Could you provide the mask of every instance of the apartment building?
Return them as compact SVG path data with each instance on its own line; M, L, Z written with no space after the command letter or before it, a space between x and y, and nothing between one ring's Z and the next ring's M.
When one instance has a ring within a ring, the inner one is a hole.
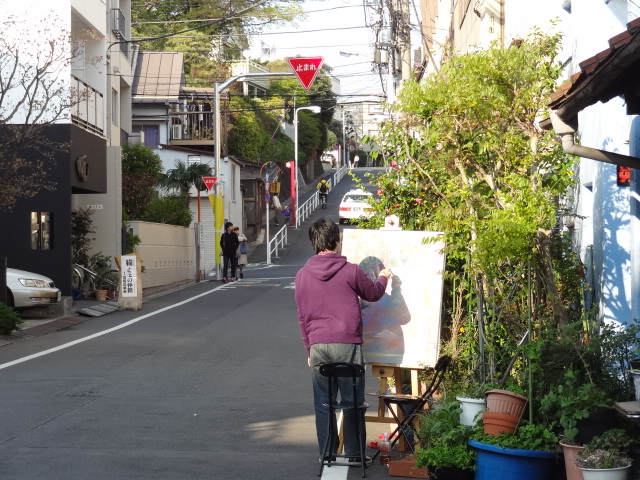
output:
M3 5L3 14L16 18L20 27L5 29L2 34L27 49L19 60L27 66L37 66L49 44L47 35L57 35L69 39L55 47L56 66L43 77L55 78L65 93L43 107L36 101L20 106L24 118L33 119L33 109L41 108L43 115L32 121L42 123L51 122L45 129L45 136L63 147L42 158L42 162L50 162L51 189L38 191L34 196L20 199L11 211L0 212L0 223L11 226L11 235L0 236L0 252L8 258L8 266L42 273L54 279L67 299L71 296L71 213L78 208L92 208L95 236L93 250L114 257L121 254L121 148L131 131L131 69L132 47L129 42L131 0L25 0ZM60 115L53 119L48 118L53 105L62 106ZM32 148L19 154L37 157L43 153ZM17 116L12 122L19 124Z

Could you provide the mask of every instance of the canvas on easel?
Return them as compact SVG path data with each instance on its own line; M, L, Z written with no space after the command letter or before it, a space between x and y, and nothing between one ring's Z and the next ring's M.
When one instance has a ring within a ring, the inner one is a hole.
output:
M438 359L443 285L443 274L445 263L443 235L439 232L429 232L394 230L378 230L344 229L341 252L350 262L359 264L374 280L382 268L390 268L393 273L383 298L377 302L362 301L363 325L363 351L367 364L390 365L405 368L417 369L435 365Z

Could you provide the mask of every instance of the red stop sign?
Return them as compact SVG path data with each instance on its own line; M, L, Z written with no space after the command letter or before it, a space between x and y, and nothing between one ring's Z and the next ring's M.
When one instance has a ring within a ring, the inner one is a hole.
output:
M323 57L296 57L288 59L289 64L301 83L305 90L308 90L312 84L321 68L323 61Z

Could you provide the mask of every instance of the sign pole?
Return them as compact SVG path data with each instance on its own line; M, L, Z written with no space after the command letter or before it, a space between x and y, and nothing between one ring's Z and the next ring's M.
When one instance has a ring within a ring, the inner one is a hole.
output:
M269 218L270 191L270 185L268 181L265 181L265 201L266 209L265 207L266 215L266 246L267 252L266 250L267 265L271 265L270 247Z

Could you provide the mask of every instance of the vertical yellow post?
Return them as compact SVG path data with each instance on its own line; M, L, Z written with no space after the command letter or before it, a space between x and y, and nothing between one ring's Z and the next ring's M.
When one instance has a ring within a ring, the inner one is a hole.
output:
M214 247L215 255L216 273L218 277L221 271L221 249L219 241L223 230L224 222L224 210L223 195L219 195L209 194L208 196L214 215Z

